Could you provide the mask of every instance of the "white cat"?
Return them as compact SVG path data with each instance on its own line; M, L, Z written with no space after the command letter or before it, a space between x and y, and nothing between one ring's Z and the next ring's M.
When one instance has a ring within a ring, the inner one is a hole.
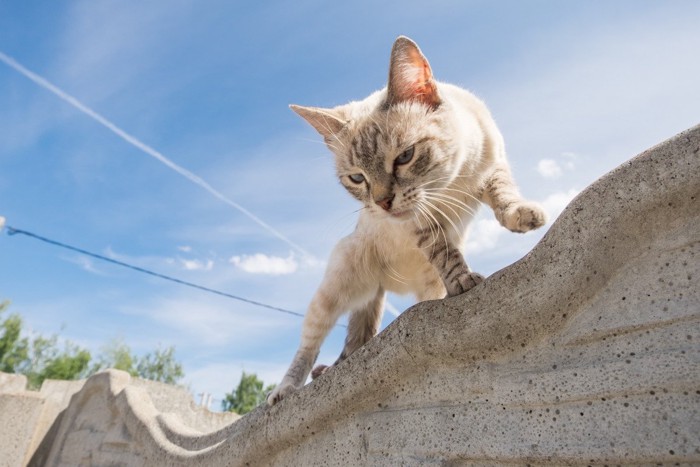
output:
M486 106L468 91L434 80L429 63L415 43L406 37L398 37L391 52L388 86L364 99L331 109L290 106L319 132L334 155L339 179L348 192L363 204L355 231L340 241L333 251L323 280L310 305L303 324L301 344L282 382L268 397L268 404L274 404L303 385L316 359L323 340L342 313L350 312L347 340L337 363L343 360L377 333L383 312L385 292L412 293L421 301L457 295L467 291L482 281L484 277L469 270L462 253L468 225L481 202L490 205L501 225L516 233L541 227L547 219L540 206L521 197L510 173L502 137ZM319 366L312 372L315 378L329 367Z

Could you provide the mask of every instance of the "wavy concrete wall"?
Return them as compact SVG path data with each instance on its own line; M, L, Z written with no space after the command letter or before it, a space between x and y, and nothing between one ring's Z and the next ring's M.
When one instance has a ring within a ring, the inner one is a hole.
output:
M113 400L127 386L136 399L144 400L157 412L160 419L165 420L182 432L195 435L216 430L231 424L241 416L233 413L215 413L196 405L188 391L184 388L131 377L125 372L110 370L86 380L72 381L45 380L40 391L26 391L27 381L25 376L0 373L0 467L59 465L138 465L139 454L130 455L131 451L138 452L138 442L133 442L124 423L124 414L132 413L131 407L122 413Z
M652 148L598 180L573 201L541 241L525 258L497 273L467 294L442 301L424 302L413 307L342 364L274 407L262 407L232 424L213 431L198 430L159 410L144 389L131 384L127 375L112 370L89 379L73 397L52 439L45 465L186 465L191 466L256 465L382 465L627 464L700 464L700 208L700 126Z

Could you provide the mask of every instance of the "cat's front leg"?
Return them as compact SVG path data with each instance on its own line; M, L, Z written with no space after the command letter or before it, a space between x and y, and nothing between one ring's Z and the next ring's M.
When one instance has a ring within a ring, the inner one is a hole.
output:
M496 168L487 179L482 196L483 201L492 208L499 223L511 231L521 233L536 229L545 224L547 220L546 213L539 204L522 198L508 168L502 165Z
M274 405L290 394L303 386L317 358L321 344L339 316L337 302L326 291L322 285L315 295L309 307L302 326L301 343L282 381L267 397L268 405Z
M349 309L368 303L377 293L377 284L364 268L365 263L360 252L364 251L361 240L351 235L340 241L333 251L323 280L312 300L304 319L300 346L283 380L267 397L268 404L273 405L303 386L317 358L321 345L341 314Z
M439 234L442 227L431 226L417 230L417 244L428 260L438 272L446 288L448 297L459 295L473 288L484 280L483 276L470 270L461 251L447 236Z
M267 396L267 401L269 405L274 405L295 391L302 387L318 355L318 350L300 348L297 352L288 370L280 384L275 387Z

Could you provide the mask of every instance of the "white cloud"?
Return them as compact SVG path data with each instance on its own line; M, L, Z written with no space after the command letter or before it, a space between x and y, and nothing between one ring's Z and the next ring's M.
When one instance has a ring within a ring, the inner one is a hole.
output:
M580 191L572 188L567 191L554 193L545 198L541 203L548 214L551 223L558 216L579 192Z
M253 274L282 275L289 274L296 272L298 268L298 264L292 252L287 258L269 256L261 253L257 253L252 255L234 256L228 260L238 268L246 272Z
M466 251L472 254L487 250L493 249L497 244L500 236L505 230L496 219L480 219L475 221L470 230L470 234L466 246Z
M190 246L185 245L181 246L178 246L177 249L182 252L188 253L192 251L192 247Z
M193 260L179 259L180 263L181 263L185 270L191 271L195 271L200 270L209 271L213 269L214 264L213 260L208 260L205 262L198 260Z
M543 159L538 162L537 169L538 172L543 178L556 179L562 176L564 170L572 171L575 167L575 162L577 158L576 154L569 152L565 152L561 154L561 160L549 159Z
M545 178L559 178L562 174L562 169L557 161L550 159L543 159L539 161L537 168L539 174Z

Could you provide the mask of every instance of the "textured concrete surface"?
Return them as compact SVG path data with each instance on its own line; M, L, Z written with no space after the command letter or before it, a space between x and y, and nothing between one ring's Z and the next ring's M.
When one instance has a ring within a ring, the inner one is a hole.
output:
M21 466L26 463L25 454L30 450L33 439L34 429L40 417L43 406L43 401L37 393L17 393L15 394L0 394L0 466Z
M52 440L45 465L227 466L232 465L645 465L668 464L700 465L700 312L700 127L693 128L643 153L594 183L572 202L541 241L525 258L497 273L466 294L446 300L421 303L411 308L378 336L337 367L274 407L262 407L228 426L206 430L192 427L197 422L161 413L168 402L151 397L145 388L131 383L127 374L110 370L89 379L71 401Z
M7 393L20 392L25 390L27 385L27 378L23 375L11 374L0 372L0 393Z

